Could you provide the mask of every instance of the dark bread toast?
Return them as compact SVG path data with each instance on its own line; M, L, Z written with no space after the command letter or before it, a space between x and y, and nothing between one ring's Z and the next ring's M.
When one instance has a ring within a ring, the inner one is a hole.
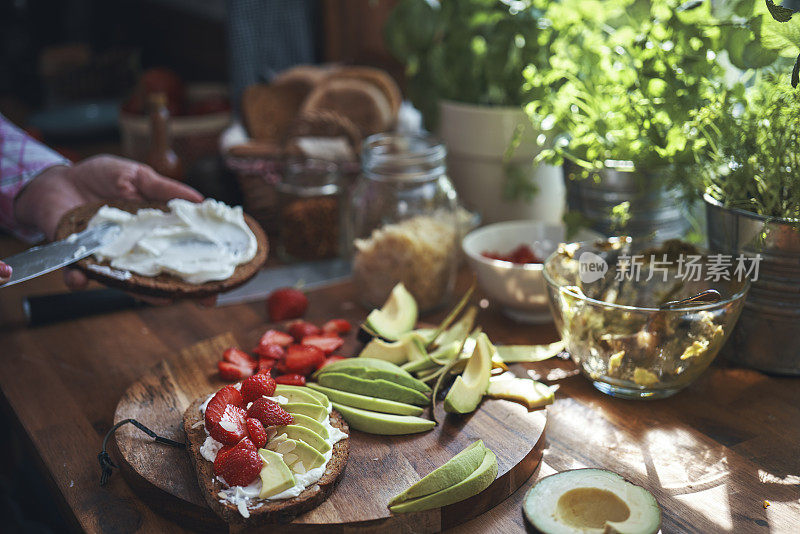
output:
M201 284L192 284L170 274L163 274L153 277L143 276L132 272L128 278L113 275L111 269L96 270L98 266L108 267L108 262L99 262L92 256L83 259L73 265L80 269L89 277L109 286L148 296L176 299L183 298L202 298L230 290L243 284L255 275L266 261L268 250L268 240L263 230L255 220L245 214L245 221L255 236L258 243L257 255L249 262L238 266L231 277L225 280L211 281ZM80 206L66 213L59 222L56 232L56 239L61 240L76 232L84 230L90 220L102 206L107 205L133 213L142 208L155 208L167 211L167 204L144 201L123 200L121 201L103 201Z
M198 483L207 502L214 512L233 527L252 528L264 525L289 522L298 515L314 508L323 502L333 491L344 473L349 453L349 437L341 440L333 446L332 456L321 479L315 484L308 487L296 497L277 501L265 501L257 508L250 508L250 518L243 518L234 504L219 501L217 494L223 487L213 474L213 464L202 457L200 449L206 438L203 416L198 408L206 399L205 395L192 403L184 413L183 427L187 437L188 451L198 477ZM333 410L330 415L330 424L349 435L349 427L339 413Z

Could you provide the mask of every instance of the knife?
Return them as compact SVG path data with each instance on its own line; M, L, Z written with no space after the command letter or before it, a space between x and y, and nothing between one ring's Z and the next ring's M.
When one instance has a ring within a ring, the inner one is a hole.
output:
M4 284L0 288L7 287L50 272L80 260L91 255L106 243L114 239L120 232L119 225L112 223L105 223L72 235L63 240L31 248L24 252L1 260L12 267L12 275L10 280Z
M266 299L271 292L278 288L299 286L303 289L314 289L341 282L349 278L351 271L351 262L346 259L329 260L301 263L262 270L248 282L239 287L218 296L216 306L226 306ZM23 310L30 326L35 326L128 309L147 305L119 289L104 289L25 297L23 301Z

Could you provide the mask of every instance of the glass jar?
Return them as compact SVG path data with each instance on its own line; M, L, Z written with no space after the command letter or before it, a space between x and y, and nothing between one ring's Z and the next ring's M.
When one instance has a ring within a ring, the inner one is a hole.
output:
M342 252L342 197L338 167L333 163L317 160L305 160L287 163L282 180L277 184L279 217L279 235L278 254L283 261L316 260L339 256Z
M430 310L445 302L453 291L458 260L457 223L457 194L446 174L446 149L438 139L430 135L385 133L373 135L365 140L362 153L362 172L352 191L348 224L348 238L353 254L353 278L363 304L368 307L380 307L396 283L402 282L415 298L421 311Z

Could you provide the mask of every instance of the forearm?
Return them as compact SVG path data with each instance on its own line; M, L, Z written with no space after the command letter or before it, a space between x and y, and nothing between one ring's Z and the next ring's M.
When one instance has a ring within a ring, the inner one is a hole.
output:
M68 165L69 161L32 138L0 115L0 227L8 230L17 236L28 241L36 241L42 239L41 228L37 223L37 219L27 215L35 210L35 206L25 206L25 210L20 210L19 202L22 192L27 190L28 186L34 186L40 176Z

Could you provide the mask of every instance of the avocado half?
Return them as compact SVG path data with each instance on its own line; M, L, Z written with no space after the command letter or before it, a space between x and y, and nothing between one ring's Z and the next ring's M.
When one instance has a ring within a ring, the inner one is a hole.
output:
M661 522L661 511L653 495L648 491L627 481L616 473L598 469L578 469L563 472L543 478L527 494L523 505L524 513L533 526L544 534L570 534L574 533L597 534L612 532L622 534L654 534L658 532Z
M365 322L366 326L383 338L390 341L397 341L404 334L412 330L417 321L418 313L417 303L414 298L402 284L398 283L393 289L389 297L380 310L373 310L368 316Z

